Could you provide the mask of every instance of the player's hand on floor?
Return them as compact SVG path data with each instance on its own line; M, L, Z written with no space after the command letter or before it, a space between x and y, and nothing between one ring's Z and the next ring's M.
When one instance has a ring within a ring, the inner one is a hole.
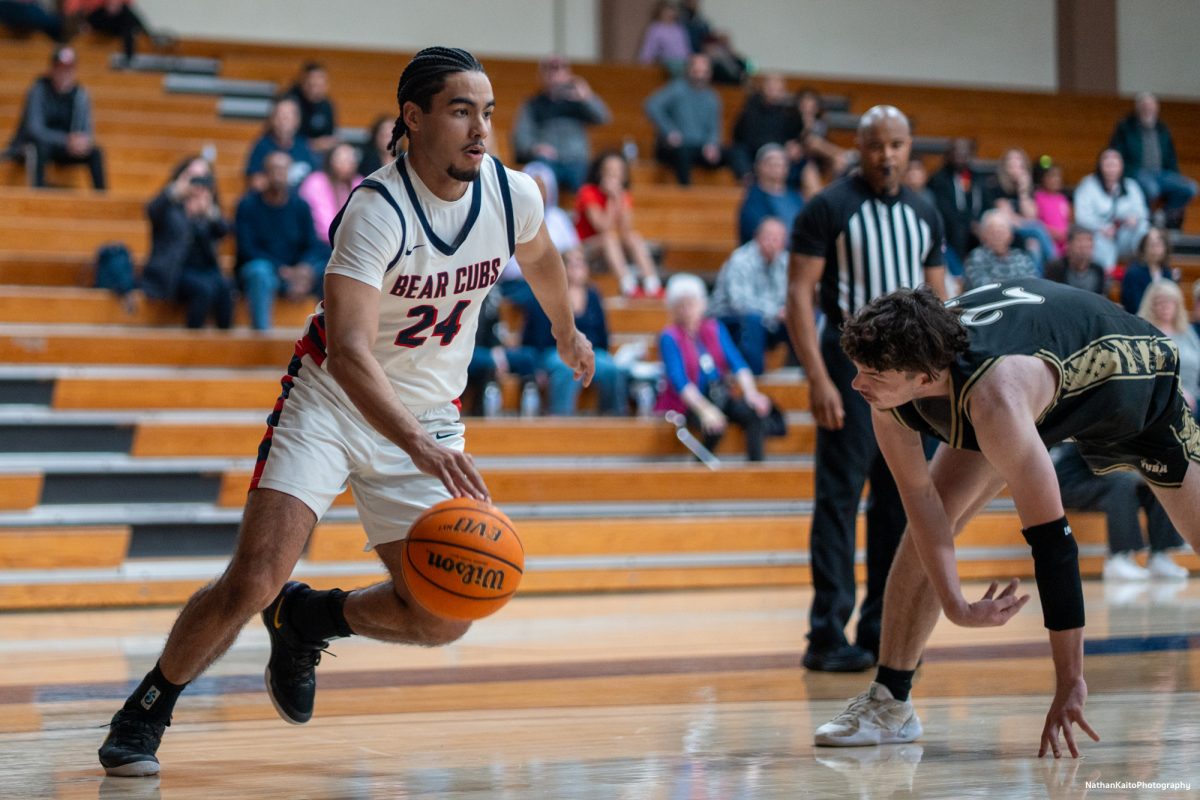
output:
M1074 739L1072 724L1077 725L1095 741L1100 741L1099 735L1092 729L1083 716L1083 711L1087 696L1087 689L1085 680L1081 677L1071 684L1057 689L1043 729L1038 757L1044 756L1049 749L1056 759L1061 757L1059 737L1060 730L1072 758L1079 758L1079 752Z
M453 497L470 497L490 503L490 494L482 477L469 454L451 448L439 446L431 439L426 446L418 448L411 456L415 466L423 472L439 479Z
M1003 625L1011 619L1031 598L1028 594L1018 596L1016 593L1020 583L1015 577L997 597L995 593L999 582L993 581L981 600L970 604L952 622L965 627L991 627Z
M582 333L576 330L572 337L565 337L557 342L558 353L563 362L572 369L576 380L581 380L584 386L590 385L595 370L595 358L592 345Z

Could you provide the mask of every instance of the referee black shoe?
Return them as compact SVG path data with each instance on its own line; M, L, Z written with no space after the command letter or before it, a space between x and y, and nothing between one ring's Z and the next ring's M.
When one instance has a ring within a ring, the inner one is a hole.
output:
M307 642L301 638L290 623L284 607L289 601L312 590L306 584L292 581L285 584L277 597L261 614L271 640L271 653L265 672L265 682L268 694L277 712L288 723L298 725L307 723L312 716L316 686L315 669L328 642L323 641Z
M153 722L139 713L122 708L114 715L110 723L108 734L98 751L99 760L107 775L121 777L143 777L159 775L160 766L156 753L168 723Z
M868 669L875 664L876 659L873 653L856 645L844 643L826 648L816 648L810 645L803 659L803 666L810 671L835 672L860 672Z

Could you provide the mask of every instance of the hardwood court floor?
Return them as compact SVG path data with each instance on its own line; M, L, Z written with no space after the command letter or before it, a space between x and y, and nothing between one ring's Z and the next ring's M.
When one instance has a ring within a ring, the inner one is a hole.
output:
M305 727L288 727L276 717L261 687L268 640L255 622L228 655L184 694L162 747L162 779L103 779L94 756L110 714L156 656L174 610L12 614L0 616L0 798L283 798L295 800L403 798L705 800L817 797L1186 797L1200 790L1200 578L1189 582L1120 588L1088 582L1088 718L1104 740L1081 743L1082 760L1035 759L1038 737L1054 684L1039 610L1032 604L1004 629L968 630L939 625L914 692L926 733L917 743L865 749L813 748L811 732L866 686L869 676L813 674L799 669L809 592L787 589L520 598L451 647L425 651L353 639L337 643L321 665L316 717ZM1190 789L1087 788L1087 781L1190 783Z

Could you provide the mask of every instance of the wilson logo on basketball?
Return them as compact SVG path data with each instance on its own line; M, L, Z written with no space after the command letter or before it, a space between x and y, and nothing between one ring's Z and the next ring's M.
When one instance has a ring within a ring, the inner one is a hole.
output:
M502 570L490 569L467 563L433 552L428 552L428 565L443 572L457 574L464 585L473 585L492 590L503 590L504 574Z
M489 541L495 542L499 540L503 533L502 529L496 526L490 526L487 522L469 517L465 516L461 516L455 522L452 528L453 531L471 534L475 534Z

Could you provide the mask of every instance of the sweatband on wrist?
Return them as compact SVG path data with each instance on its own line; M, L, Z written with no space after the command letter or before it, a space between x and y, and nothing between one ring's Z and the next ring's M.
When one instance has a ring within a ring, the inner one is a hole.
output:
M1057 520L1023 529L1022 533L1031 548L1034 561L1036 582L1043 610L1045 628L1055 632L1083 627L1085 623L1084 604L1078 561L1078 546L1065 516Z

